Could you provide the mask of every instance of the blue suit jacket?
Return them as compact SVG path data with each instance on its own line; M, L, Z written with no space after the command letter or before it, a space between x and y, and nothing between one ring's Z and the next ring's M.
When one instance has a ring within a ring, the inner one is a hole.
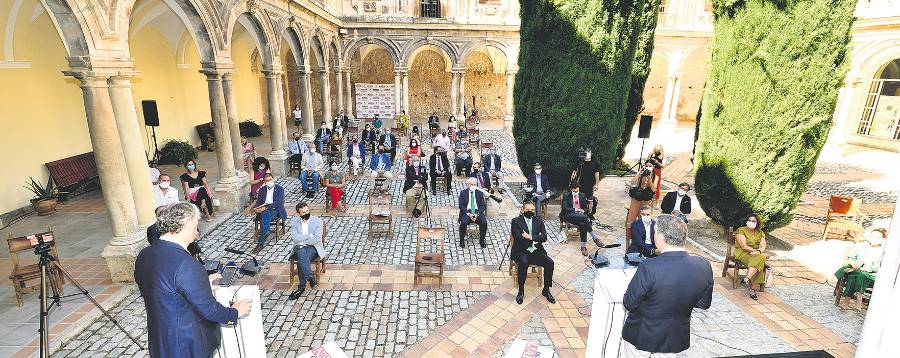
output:
M483 183L483 189L490 190L491 188L491 179L490 175L487 170L483 169L479 171L480 176ZM472 171L469 176L470 177L478 179L478 175L473 171Z
M390 158L390 154L386 152L381 154L373 154L370 163L370 170L375 171L382 161L385 163L384 169L387 173L393 169L391 168L392 164Z
M357 145L360 152L360 157L364 162L365 160L366 154L365 145L361 142L360 142L355 145ZM349 143L347 146L347 150L346 154L347 158L351 158L353 154L353 143Z
M654 258L644 260L639 266L624 295L623 303L629 314L623 327L622 337L640 350L655 353L678 353L690 347L690 316L694 307L708 309L711 305L713 286L712 270L710 264L703 258L689 255L683 251L665 252Z
M284 196L284 189L280 184L276 184L274 188L273 198L273 202L272 204L275 208L278 214L282 219L286 221L288 217L285 207ZM268 190L268 186L262 185L259 189L257 199L253 207L258 207L264 204L265 202Z
M219 347L221 336L219 324L233 324L239 317L236 309L224 306L217 302L212 293L206 272L201 264L179 245L165 240L159 240L140 252L135 263L135 279L145 303L147 318L149 353L151 357L159 358L176 357L198 357L207 358Z
M551 187L549 182L549 178L546 174L542 174L540 178L541 180L541 188L544 193L552 191L552 187ZM533 173L528 176L526 181L527 183L535 186L535 190L537 190L537 175Z
M653 235L655 228L655 220L651 222L650 226L651 244L646 244L646 234L642 219L636 219L631 225L631 229L632 237L630 246L626 249L628 253L639 252L645 256L649 257L651 252L655 249L655 239Z
M470 189L466 188L460 192L458 199L459 217L460 224L468 224L470 220L468 214ZM475 191L475 195L479 222L486 221L486 204L484 194L480 191Z

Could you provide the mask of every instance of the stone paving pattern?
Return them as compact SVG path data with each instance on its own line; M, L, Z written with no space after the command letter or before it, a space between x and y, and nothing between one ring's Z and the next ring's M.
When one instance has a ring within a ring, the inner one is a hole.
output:
M782 300L807 316L838 334L848 342L858 344L859 339L866 313L853 310L842 310L833 304L834 298L833 293L834 287L823 284L798 284L796 285L777 285L771 291Z

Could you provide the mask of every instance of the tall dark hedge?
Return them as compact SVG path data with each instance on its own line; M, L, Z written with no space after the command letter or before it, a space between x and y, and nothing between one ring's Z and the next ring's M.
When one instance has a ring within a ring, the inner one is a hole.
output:
M638 115L643 110L643 94L646 82L650 72L650 63L654 45L655 31L658 17L660 0L645 0L640 18L640 27L631 71L632 77L624 119L624 127L617 150L616 159L621 161L625 152L625 148L630 141L631 134Z
M848 68L848 50L855 0L714 0L715 30L709 77L702 103L702 118L696 150L696 194L707 215L725 225L741 225L750 211L759 212L770 229L786 225L792 220L794 207L813 173L816 161L828 133L839 87Z
M644 0L522 0L519 61L519 69L515 84L515 115L513 131L520 165L528 174L534 161L541 162L555 187L564 187L576 161L575 149L584 146L592 149L593 155L604 169L612 164L623 128L624 113L631 82L631 70Z

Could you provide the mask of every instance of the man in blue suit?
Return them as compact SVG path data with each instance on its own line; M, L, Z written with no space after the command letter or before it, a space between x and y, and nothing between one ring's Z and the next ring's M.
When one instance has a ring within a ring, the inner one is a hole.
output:
M366 153L365 145L359 141L358 137L354 136L351 139L351 143L348 143L346 155L348 159L348 165L353 175L357 175L363 172L363 165L365 161Z
M471 173L468 176L475 179L478 187L487 190L491 190L491 180L490 176L486 171L482 171L482 164L477 162L473 164Z
M640 208L640 217L632 223L630 228L631 232L631 241L630 245L627 249L627 253L639 253L645 257L653 257L657 256L654 236L655 222L652 218L650 205L643 204Z
M541 207L541 203L549 198L552 194L552 187L550 186L549 177L542 174L542 165L539 163L535 163L533 168L534 172L527 177L527 183L535 187L534 197L536 206L536 216L542 217Z
M259 253L265 246L265 241L270 231L271 223L276 217L280 217L282 220L286 221L288 217L284 205L284 188L275 183L273 175L270 172L264 175L264 185L260 187L257 198L253 210L257 213L260 223L260 230L257 245L252 252L255 254Z
M708 309L711 305L713 286L712 270L708 261L701 257L688 255L683 246L687 235L687 225L675 216L664 214L657 217L654 234L659 256L644 260L639 266L624 295L623 305L629 313L623 327L622 334L624 341L621 348L621 356L626 357L675 357L676 353L686 350L690 345L690 318L693 308Z
M221 337L219 324L234 324L239 318L248 315L251 309L251 302L247 300L236 301L230 308L219 304L212 293L211 282L220 275L208 276L202 265L188 253L187 246L196 240L200 213L196 206L186 201L168 205L162 210L157 220L161 236L158 241L141 251L135 263L135 279L144 301L147 314L149 356L156 358L181 357L210 357L219 346Z
M485 240L487 228L486 213L486 204L484 194L478 189L475 177L467 179L468 188L461 191L458 198L460 247L465 247L466 230L469 223L476 223L479 227L479 243L482 248L486 248L486 242Z

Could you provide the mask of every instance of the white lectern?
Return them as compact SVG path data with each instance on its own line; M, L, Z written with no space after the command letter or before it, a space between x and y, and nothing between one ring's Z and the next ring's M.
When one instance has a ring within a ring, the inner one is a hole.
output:
M595 357L612 358L619 357L622 329L626 313L622 300L627 287L635 273L636 268L609 269L598 269L596 274L590 323L585 357Z
M220 358L266 357L266 351L262 319L259 287L254 285L238 285L240 286L220 287L213 292L217 301L226 306L230 306L230 302L249 298L252 302L252 309L248 316L242 318L234 325L221 325L222 344L213 357Z

